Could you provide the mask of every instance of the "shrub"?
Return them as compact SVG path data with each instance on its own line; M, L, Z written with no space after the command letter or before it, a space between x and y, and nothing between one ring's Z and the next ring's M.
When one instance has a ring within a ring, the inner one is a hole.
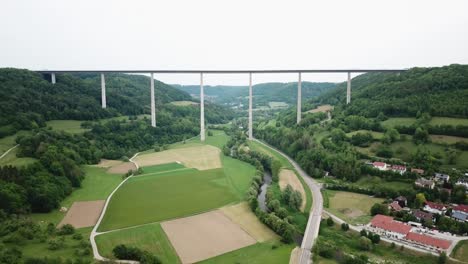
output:
M64 245L64 241L63 239L59 239L53 238L55 239L50 239L48 242L48 249L51 250L57 250L63 247Z
M327 222L327 226L331 226L330 227L334 225L334 222L332 218L331 217L327 218L326 222L327 220L326 224Z
M75 240L82 240L83 238L82 234L78 233L76 233L71 237Z
M359 248L362 250L367 251L371 250L372 246L372 241L368 238L364 236L361 236L359 240Z
M342 223L341 225L341 229L346 232L347 231L349 230L349 225L346 223Z
M68 224L66 224L62 226L57 232L58 235L70 235L75 233L75 229L72 225Z

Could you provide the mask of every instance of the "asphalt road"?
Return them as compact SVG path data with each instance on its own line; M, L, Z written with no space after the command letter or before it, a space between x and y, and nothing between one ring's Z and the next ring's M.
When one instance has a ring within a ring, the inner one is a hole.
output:
M311 254L311 250L318 235L323 207L323 199L320 190L321 188L319 183L312 178L305 172L302 169L295 161L285 154L279 150L259 140L255 139L257 142L274 150L286 158L293 166L309 187L312 193L313 201L306 229L303 240L301 246L301 250L298 264L307 264L312 263Z

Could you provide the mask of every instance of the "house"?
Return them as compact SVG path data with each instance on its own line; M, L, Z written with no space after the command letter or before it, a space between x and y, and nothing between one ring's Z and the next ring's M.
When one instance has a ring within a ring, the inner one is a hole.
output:
M448 249L450 247L451 243L450 241L433 237L427 235L411 232L406 235L405 239L412 242L413 243L427 247L431 248L433 250L440 251L444 251Z
M455 184L455 185L459 185L464 186L468 189L468 180L464 179L462 179L458 180Z
M402 176L407 170L406 166L402 165L392 165L391 168L392 171L395 172L400 173Z
M414 210L412 213L413 216L420 222L426 222L433 221L434 217L432 213L425 212L420 210Z
M387 164L383 162L373 162L373 167L382 171L384 171L388 170L388 164Z
M370 229L374 232L380 235L392 238L402 239L410 232L412 228L411 226L398 221L393 220L393 217L378 214L372 219L369 225Z
M398 212L402 210L402 208L397 201L392 201L394 202L390 203L388 207L389 207L389 210Z
M424 174L424 170L423 169L413 168L412 167L411 172L422 175Z
M407 205L407 198L403 196L399 196L393 200L396 201L397 201L400 206L402 207L406 207Z
M445 211L448 209L442 204L435 203L428 201L426 201L423 210L427 212L434 213L441 215L445 214Z
M438 182L448 182L450 178L450 176L446 174L439 173L435 173L434 176L434 180Z
M452 218L454 218L459 221L466 222L468 222L468 205L458 205L452 208Z
M426 179L427 178L420 178L415 181L415 185L422 188L426 188L433 189L435 185L434 181Z

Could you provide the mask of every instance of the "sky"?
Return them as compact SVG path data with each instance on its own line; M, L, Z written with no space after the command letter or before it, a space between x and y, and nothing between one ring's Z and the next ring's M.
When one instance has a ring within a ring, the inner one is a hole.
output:
M204 70L305 69L381 68L403 68L446 65L455 63L468 64L468 1L464 0L435 1L431 0L343 0L309 1L241 0L230 1L216 0L125 1L111 0L82 0L78 1L52 0L2 0L0 11L0 67L12 67L36 70L82 70L147 70ZM205 75L204 83L212 85L248 85L248 75ZM200 77L195 75L156 75L155 78L168 83L198 84ZM297 74L264 75L253 75L253 83L273 81L297 81ZM302 79L306 81L344 81L347 74L304 74Z

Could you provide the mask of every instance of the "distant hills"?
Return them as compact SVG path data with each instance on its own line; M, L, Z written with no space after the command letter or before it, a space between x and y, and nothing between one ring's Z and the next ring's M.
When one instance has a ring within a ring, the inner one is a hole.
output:
M358 76L352 79L352 103L345 107L346 83L340 83L336 87L325 92L312 102L319 104L326 103L343 107L347 115L360 115L368 117L375 117L382 113L387 116L415 117L419 111L428 113L432 116L440 116L468 118L468 65L449 65L451 66L428 68L414 68L402 73L369 73Z
M121 115L137 115L150 113L150 78L142 75L116 74L106 74L107 109L101 109L101 83L99 74L57 74L57 84L52 84L40 74L32 71L12 68L1 68L0 73L0 138L14 133L19 130L26 130L45 126L45 121L57 119L86 120L94 120ZM176 107L165 104L174 101L186 101L193 100L189 94L156 80L155 85L155 98L158 112L164 107ZM208 122L232 117L232 112L224 108L208 103L206 114ZM188 114L198 110L193 108Z
M274 83L264 83L253 85L254 107L267 106L269 102L284 102L291 105L297 103L297 82L283 83L276 82ZM248 86L228 86L221 85L217 86L204 86L204 91L207 99L220 104L238 105L242 104L244 109L246 109L248 102ZM324 92L335 87L336 83L318 82L302 82L302 94L303 100L310 99L319 96ZM172 85L176 88L198 98L200 93L200 85Z

